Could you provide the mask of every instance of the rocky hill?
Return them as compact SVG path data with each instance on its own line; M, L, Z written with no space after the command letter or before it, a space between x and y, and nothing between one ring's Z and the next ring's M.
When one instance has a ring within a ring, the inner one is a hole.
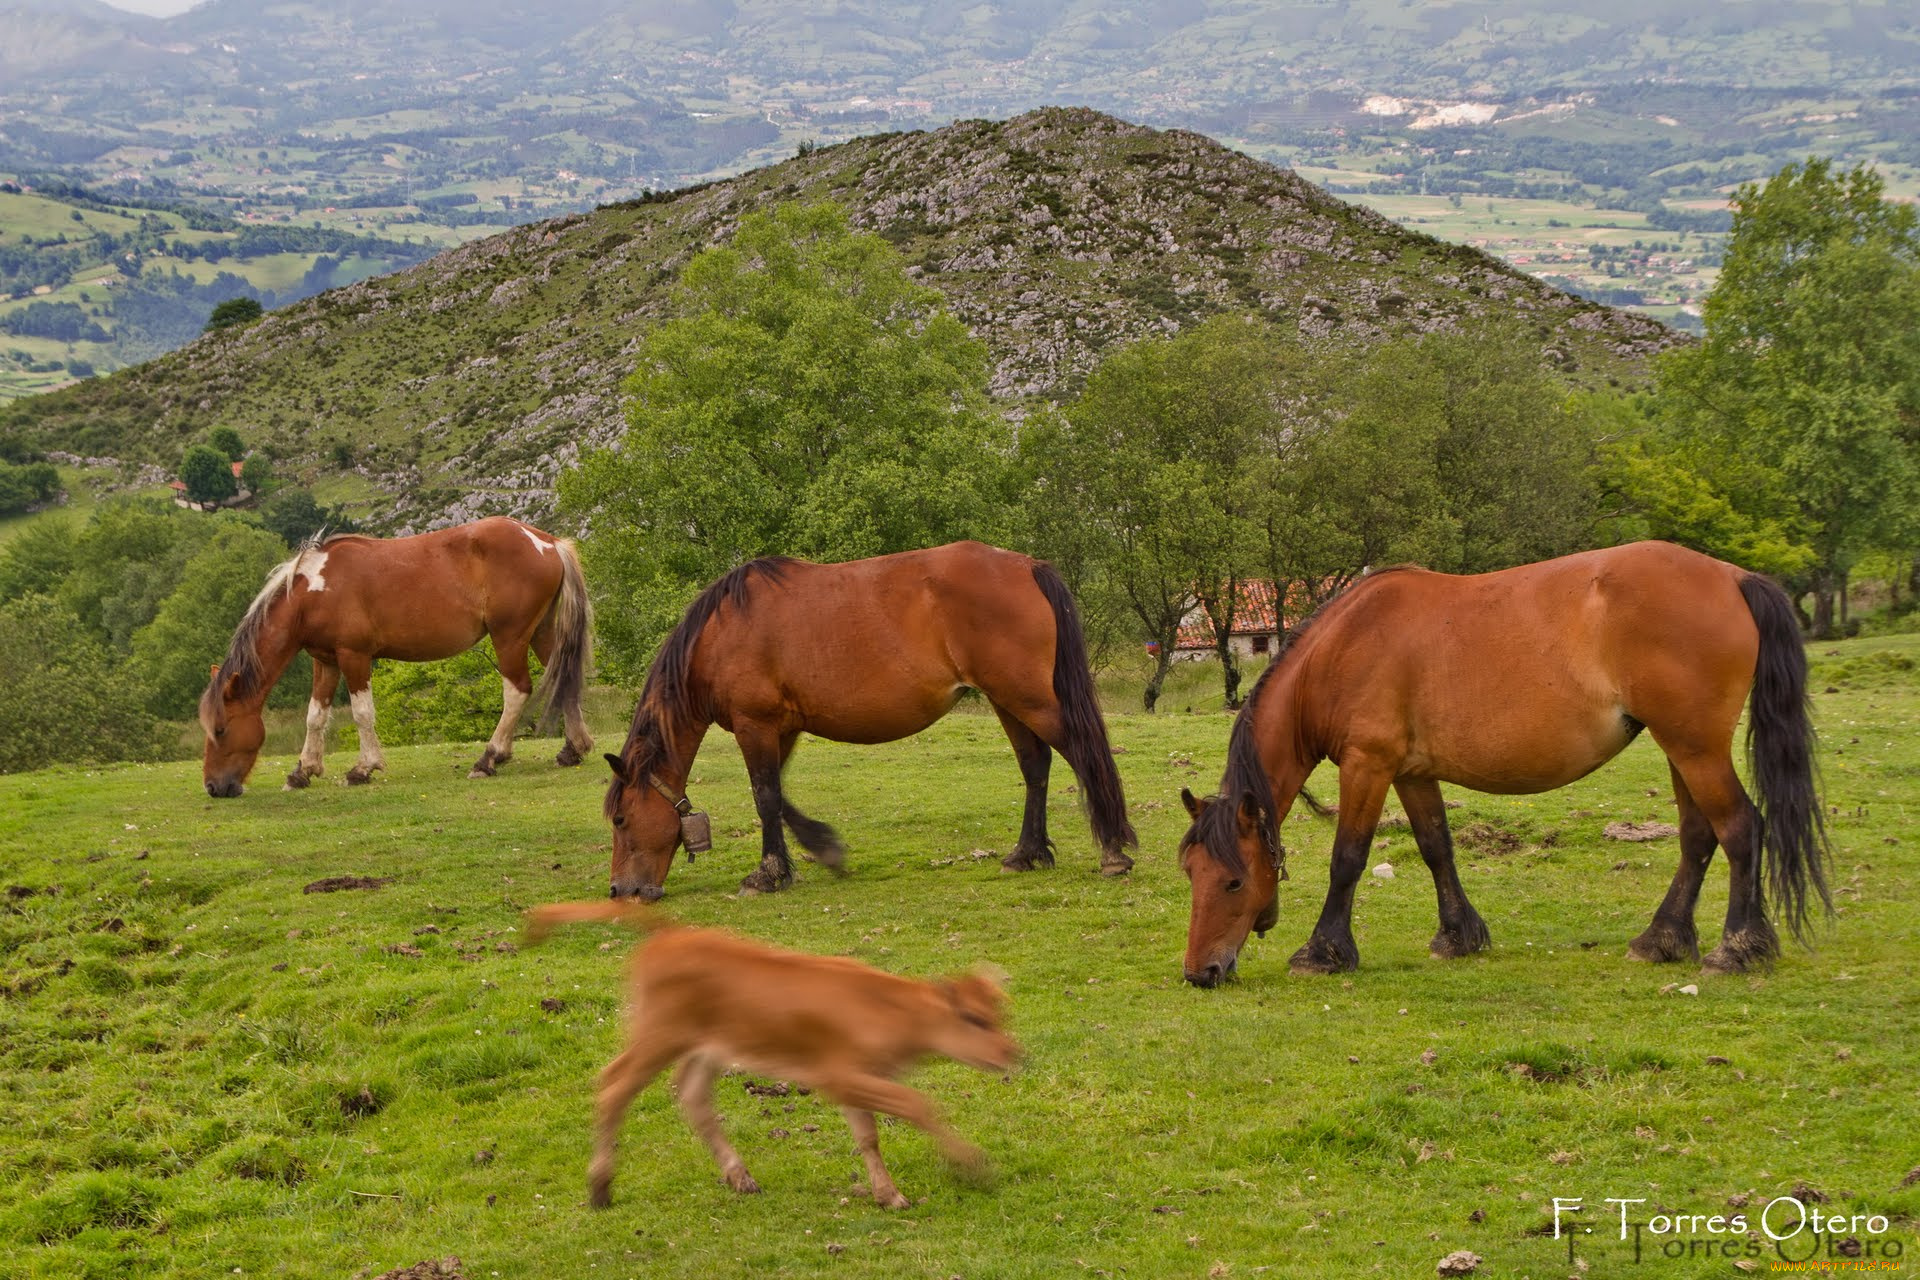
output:
M134 369L6 408L0 433L76 454L167 465L212 426L228 424L308 476L350 467L367 521L391 530L437 525L496 511L542 517L550 510L553 477L586 445L607 441L621 429L620 387L689 256L726 235L744 214L785 200L840 200L859 224L891 240L992 351L995 392L1012 408L1030 397L1069 397L1107 348L1227 310L1254 311L1307 332L1363 339L1444 328L1481 315L1519 315L1532 327L1544 359L1581 382L1637 384L1649 356L1676 337L1654 322L1559 293L1474 250L1407 232L1292 175L1187 132L1149 130L1086 110L1044 109L1003 122L965 122L929 133L874 135L722 182L517 229L444 254L409 270L326 293Z

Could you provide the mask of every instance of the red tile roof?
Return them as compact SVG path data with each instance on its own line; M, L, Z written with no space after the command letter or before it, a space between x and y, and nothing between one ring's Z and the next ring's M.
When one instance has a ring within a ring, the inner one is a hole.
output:
M1239 583L1232 629L1234 635L1277 634L1281 628L1275 613L1279 594L1270 580L1252 580ZM1214 628L1205 611L1196 605L1183 621L1175 644L1176 650L1211 649L1215 646ZM1299 583L1291 584L1282 613L1289 623L1296 621L1312 610L1311 602Z

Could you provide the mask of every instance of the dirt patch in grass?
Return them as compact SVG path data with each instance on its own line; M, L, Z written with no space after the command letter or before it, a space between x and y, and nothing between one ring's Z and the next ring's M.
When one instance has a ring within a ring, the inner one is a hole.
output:
M328 893L346 890L375 890L394 882L398 877L375 877L350 875L324 878L307 884L302 891L306 894Z

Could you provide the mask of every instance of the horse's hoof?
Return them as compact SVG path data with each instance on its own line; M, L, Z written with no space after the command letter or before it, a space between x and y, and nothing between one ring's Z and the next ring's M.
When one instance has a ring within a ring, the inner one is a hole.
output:
M1055 866L1055 859L1051 847L1042 846L1038 848L1030 848L1018 847L1003 859L1001 865L1004 870L1014 872L1025 872Z
M583 758L570 742L564 745L555 758L556 765L563 768L578 766Z
M285 783L285 790L297 790L307 788L310 784L310 775L300 769L296 769L287 775Z
M889 1209L904 1209L910 1207L910 1201L896 1188L883 1195L875 1194L875 1202L879 1207Z
M736 1174L727 1175L726 1180L731 1189L740 1194L760 1194L762 1189L755 1179L743 1168Z
M1129 874L1134 866L1134 860L1127 854L1117 851L1103 855L1099 870L1101 876L1115 877Z
M590 1206L595 1209L605 1209L611 1206L610 1182L602 1181L594 1181L590 1187Z
M1627 948L1628 959L1649 963L1700 962L1700 955L1696 939L1668 930L1650 928L1630 941Z
M1779 951L1777 940L1769 929L1751 930L1724 936L1720 944L1703 959L1702 966L1706 971L1718 973L1743 973L1755 968L1767 968Z
M745 877L740 883L740 892L743 897L766 893L775 893L791 886L794 881L791 873L779 877L762 867Z
M365 785L373 781L371 769L362 769L357 767L348 771L345 777L346 785L353 786Z
M1464 957L1486 949L1491 945L1490 936L1484 924L1477 916L1464 926L1453 930L1443 929L1437 932L1430 944L1430 956L1440 959L1452 959Z
M1356 970L1358 966L1357 952L1347 953L1330 945L1310 942L1299 949L1290 959L1289 968L1292 973L1306 975L1328 975Z
M469 780L488 778L495 776L496 771L492 768L475 765L467 776Z

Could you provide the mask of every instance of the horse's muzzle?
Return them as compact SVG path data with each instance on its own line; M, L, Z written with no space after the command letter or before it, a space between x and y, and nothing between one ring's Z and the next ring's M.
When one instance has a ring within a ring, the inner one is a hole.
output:
M1218 960L1211 961L1199 970L1186 970L1184 974L1185 980L1194 986L1206 989L1216 988L1234 973L1237 957L1227 959L1224 965Z
M656 902L664 896L664 887L657 885L642 885L624 889L618 883L610 886L610 897L616 900L626 897L632 897L648 903Z
M214 798L232 798L239 797L243 792L243 783L237 779L218 779L206 781L205 788L208 795Z

